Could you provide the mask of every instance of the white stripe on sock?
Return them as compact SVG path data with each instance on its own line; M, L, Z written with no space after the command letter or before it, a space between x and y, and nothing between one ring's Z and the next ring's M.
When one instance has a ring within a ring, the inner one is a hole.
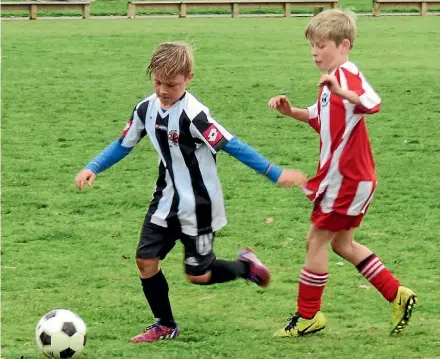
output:
M300 274L310 278L311 279L326 279L328 278L328 274L315 274L311 273L304 269L302 269Z
M312 279L310 279L302 275L300 275L300 279L304 281L305 282L319 284L325 284L327 282L327 278L318 280Z
M377 270L377 268L383 265L381 261L379 261L377 262L366 271L362 274L366 277L369 277L371 274Z
M300 278L299 282L309 286L320 287L324 287L326 283L325 282L323 283L317 284L319 283L313 283L305 281L301 279Z
M379 261L379 259L380 258L376 257L374 259L370 261L367 265L362 268L361 273L362 275L366 275L364 273L370 269L370 267Z
M304 284L317 287L324 287L328 279L328 274L315 274L311 273L304 269L302 269L300 273L300 282Z
M374 272L368 277L365 278L369 281L370 281L385 268L383 264L381 264L379 268L377 268L375 272Z

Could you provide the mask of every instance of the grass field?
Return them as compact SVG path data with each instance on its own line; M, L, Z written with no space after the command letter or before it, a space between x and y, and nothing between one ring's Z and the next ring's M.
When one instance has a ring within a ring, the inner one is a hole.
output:
M156 177L156 155L147 140L142 141L129 157L98 177L95 187L77 193L72 179L83 165L120 134L134 105L152 90L144 72L151 51L160 41L183 39L193 42L196 48L196 76L189 90L210 107L214 116L229 130L279 164L314 173L318 157L318 136L308 127L279 116L267 107L269 97L285 92L299 107L315 102L318 73L310 59L310 51L302 35L307 19L229 19L76 21L2 22L2 334L2 359L41 359L34 346L34 327L41 316L52 308L64 307L79 313L88 325L89 337L84 359L183 358L281 358L347 358L351 359L440 358L440 293L437 287L440 273L438 262L440 151L439 61L439 18L359 18L359 36L351 56L384 99L382 112L367 119L380 177L377 194L356 239L368 245L401 280L419 294L420 304L409 330L399 337L389 337L390 307L372 287L359 288L368 284L351 265L332 254L330 258L330 279L324 294L323 310L329 321L323 334L298 340L275 340L270 337L295 309L298 273L304 261L305 241L311 204L298 190L279 189L224 153L218 159L230 224L219 233L216 243L217 257L234 258L239 247L251 246L272 269L273 283L265 290L241 281L209 287L199 287L188 284L183 275L182 248L179 243L162 265L169 281L174 312L183 332L177 340L149 345L129 345L128 340L152 320L141 290L134 258L138 235Z

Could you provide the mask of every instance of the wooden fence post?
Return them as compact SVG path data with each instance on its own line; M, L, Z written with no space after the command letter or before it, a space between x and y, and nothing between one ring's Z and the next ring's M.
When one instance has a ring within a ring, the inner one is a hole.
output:
M422 16L426 16L427 12L427 4L426 2L422 2L420 5L420 15Z
M291 14L291 12L290 3L284 3L283 7L284 13L284 17L289 18Z
M90 16L90 11L89 4L84 4L83 7L82 11L82 15L83 19L88 19Z
M239 4L237 3L232 3L232 17L234 18L238 18L239 16Z
M316 15L321 12L323 11L323 7L315 7L314 10L314 15Z
M373 0L373 16L380 16L380 4Z
M179 8L180 6L179 13L179 17L181 18L185 18L186 16L186 4L182 2L181 4L180 2Z
M37 18L37 6L36 4L32 4L30 7L29 19L32 20L36 20Z
M128 2L128 18L135 18L136 14L136 5L131 2Z

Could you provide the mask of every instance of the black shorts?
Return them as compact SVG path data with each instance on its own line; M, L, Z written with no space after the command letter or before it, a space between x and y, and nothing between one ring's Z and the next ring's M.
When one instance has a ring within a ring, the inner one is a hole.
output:
M163 227L154 224L145 219L141 233L136 253L136 258L141 258L146 259L159 257L162 261L174 246L177 240L180 239L184 247L184 254L185 270L187 274L196 276L205 274L209 269L216 258L213 249L213 242L215 237L215 233L209 233L197 236L189 236L181 232L180 229Z

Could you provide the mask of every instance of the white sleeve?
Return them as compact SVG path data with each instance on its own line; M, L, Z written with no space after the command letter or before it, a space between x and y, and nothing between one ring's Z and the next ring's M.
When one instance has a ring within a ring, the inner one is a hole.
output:
M121 145L125 147L130 148L134 147L146 134L144 121L140 117L138 112L138 108L134 110L131 119L127 123L123 131L120 139L121 141ZM140 107L147 106L149 105L144 103Z

